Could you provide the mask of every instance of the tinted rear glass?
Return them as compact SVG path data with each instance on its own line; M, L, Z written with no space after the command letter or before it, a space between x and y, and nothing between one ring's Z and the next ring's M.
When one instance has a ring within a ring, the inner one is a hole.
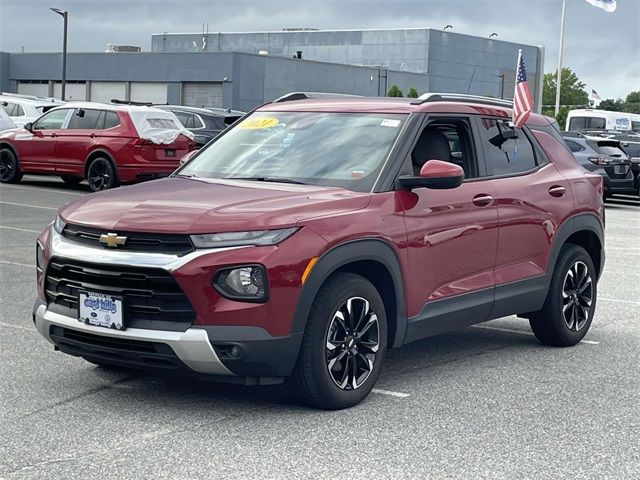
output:
M600 141L597 149L599 153L604 155L621 158L626 158L626 155L622 149L618 146L613 145L609 144L602 144Z
M111 111L107 111L106 114L104 125L104 129L107 129L115 127L119 125L120 125L120 121L119 117L117 113Z
M83 109L77 109L71 117L67 129L87 129L94 130L103 128L105 112L101 110Z

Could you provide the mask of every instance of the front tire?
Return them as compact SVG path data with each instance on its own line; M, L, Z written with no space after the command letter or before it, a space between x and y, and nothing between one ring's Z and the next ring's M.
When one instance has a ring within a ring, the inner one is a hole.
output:
M90 190L96 192L117 187L118 185L118 181L114 167L109 159L102 157L92 159L87 169L87 178Z
M294 378L298 388L306 402L315 407L334 410L350 407L358 404L370 393L380 373L387 346L387 321L383 301L375 287L363 277L349 273L338 273L331 276L321 288L314 301L309 315L300 353L294 373Z
M17 158L13 151L8 148L0 149L0 183L19 183L23 176L22 172L20 171L18 159Z
M586 250L578 245L566 244L562 248L555 266L547 297L541 310L533 314L530 318L530 325L533 332L540 342L546 345L563 347L578 344L586 334L591 324L596 306L597 290L597 275L592 259Z

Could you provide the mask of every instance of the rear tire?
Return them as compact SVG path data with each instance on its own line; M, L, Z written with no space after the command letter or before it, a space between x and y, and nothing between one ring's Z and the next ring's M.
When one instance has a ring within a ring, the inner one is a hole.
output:
M67 184L73 186L77 185L83 181L83 178L69 175L60 175L61 179Z
M96 192L116 187L119 185L115 169L112 163L109 159L102 157L97 157L90 161L87 170L87 178L90 190Z
M22 172L20 171L18 159L12 150L8 148L2 148L0 151L0 183L19 183L23 176Z
M540 342L546 345L563 347L578 344L586 334L591 324L596 305L597 291L597 274L592 260L585 248L572 244L566 244L561 250L555 266L547 297L541 310L533 314L530 318L530 325L533 332Z
M314 300L308 319L297 364L294 371L294 379L298 389L305 401L315 407L332 410L350 407L360 403L371 391L379 375L386 351L387 341L387 323L383 301L375 287L363 277L349 273L338 273L331 276L322 287Z

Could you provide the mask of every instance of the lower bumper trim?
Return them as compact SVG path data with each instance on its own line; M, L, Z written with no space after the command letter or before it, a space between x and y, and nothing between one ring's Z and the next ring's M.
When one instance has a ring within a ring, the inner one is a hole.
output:
M203 329L190 328L183 332L137 329L116 330L84 324L77 321L77 319L65 316L48 310L44 304L39 304L34 311L34 320L36 327L41 335L50 342L57 345L51 335L51 326L60 327L87 335L109 339L119 339L125 342L146 342L151 346L155 344L168 345L178 359L189 368L197 373L224 376L233 376L234 374L221 362L209 341L207 333Z

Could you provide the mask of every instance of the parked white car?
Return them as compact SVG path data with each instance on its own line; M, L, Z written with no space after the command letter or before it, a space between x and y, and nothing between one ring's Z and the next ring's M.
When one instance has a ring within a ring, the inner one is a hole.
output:
M34 121L50 109L65 103L61 101L51 98L40 97L6 93L2 92L0 95L0 104L4 110L14 123L16 127L22 127L27 123Z
M5 111L4 109L0 108L0 132L11 129L15 128L15 124Z

